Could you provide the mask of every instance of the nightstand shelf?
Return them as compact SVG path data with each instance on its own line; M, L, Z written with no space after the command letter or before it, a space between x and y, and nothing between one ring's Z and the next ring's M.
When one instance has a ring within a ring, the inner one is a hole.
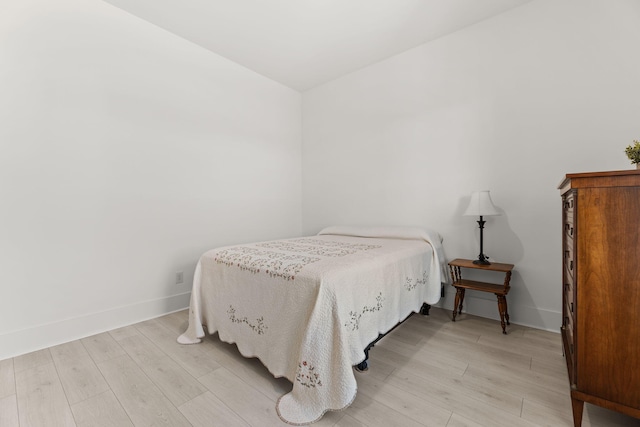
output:
M452 319L455 323L456 316L462 312L463 305L466 289L491 293L496 294L503 333L506 334L506 325L510 325L506 297L510 288L510 280L514 264L494 263L488 265L474 264L473 260L461 259L456 259L448 263L449 265L453 282L452 284L456 289L456 293ZM461 268L465 268L505 273L505 278L503 284L498 284L462 279Z

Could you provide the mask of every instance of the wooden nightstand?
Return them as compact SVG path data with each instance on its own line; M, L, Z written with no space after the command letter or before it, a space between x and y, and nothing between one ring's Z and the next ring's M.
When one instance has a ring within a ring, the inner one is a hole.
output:
M492 263L488 265L473 264L473 260L461 259L456 259L448 263L449 265L453 282L452 284L456 289L455 303L453 311L453 320L455 323L456 315L462 312L464 298L466 289L493 293L497 296L498 306L503 334L506 334L506 325L510 325L506 297L510 288L510 280L514 264ZM483 282L462 279L461 268L467 268L505 273L504 283L501 285Z

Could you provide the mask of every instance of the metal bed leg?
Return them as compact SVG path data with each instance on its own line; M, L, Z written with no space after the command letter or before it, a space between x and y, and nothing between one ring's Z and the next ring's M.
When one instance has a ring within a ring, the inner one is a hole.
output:
M375 344L387 334L389 333L406 321L411 315L409 316L395 325L392 329L388 331L384 334L379 334L378 338L368 345L364 351L365 355L365 359L361 362L355 366L356 370L361 372L368 370L368 364L369 350L374 347ZM429 311L432 306L424 302L420 310L420 314L425 315L429 315Z
M372 344L370 348L369 346L365 351L365 360L364 360L360 363L356 365L356 370L360 372L363 372L368 370L368 357L369 349L373 346Z
M429 315L429 310L430 312L431 305L427 304L428 303L423 303L423 304L420 310L420 314L425 315Z

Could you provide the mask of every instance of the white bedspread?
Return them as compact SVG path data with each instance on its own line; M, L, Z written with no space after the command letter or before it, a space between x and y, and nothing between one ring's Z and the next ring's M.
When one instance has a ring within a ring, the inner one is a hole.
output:
M418 311L424 302L434 304L439 300L443 257L440 236L427 230L408 228L364 228L330 227L316 236L224 247L206 252L197 264L192 292L188 330L177 339L182 344L199 343L206 325L209 333L218 332L220 340L236 344L244 357L258 357L274 376L288 378L293 384L293 390L280 398L277 404L277 412L284 421L294 424L304 424L319 420L327 410L339 410L351 404L356 395L357 385L352 367L365 359L364 349L380 334L389 330L412 312Z

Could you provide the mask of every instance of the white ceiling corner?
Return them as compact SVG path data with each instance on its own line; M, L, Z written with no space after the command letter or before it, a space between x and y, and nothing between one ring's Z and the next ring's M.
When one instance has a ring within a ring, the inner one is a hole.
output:
M254 71L299 91L304 91L366 66L509 10L533 0L187 0L104 0L107 2Z

